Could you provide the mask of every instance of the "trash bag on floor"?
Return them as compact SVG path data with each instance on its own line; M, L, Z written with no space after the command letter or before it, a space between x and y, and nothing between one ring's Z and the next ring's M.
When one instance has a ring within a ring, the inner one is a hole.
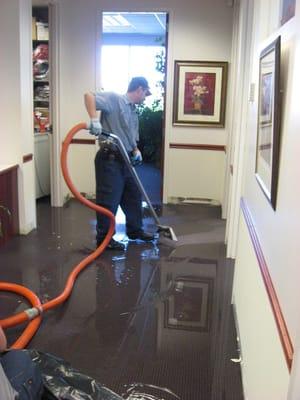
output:
M48 353L44 353L36 350L28 350L31 357L34 362L39 365L42 375L45 388L45 392L43 396L43 400L122 400L121 397L92 378L81 373L75 369L68 363L66 361Z

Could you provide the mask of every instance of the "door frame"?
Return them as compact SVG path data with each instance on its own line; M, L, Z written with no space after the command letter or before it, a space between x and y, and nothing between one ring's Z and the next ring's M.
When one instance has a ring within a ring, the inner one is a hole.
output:
M50 90L51 120L52 130L49 136L50 148L50 177L51 199L51 206L56 207L63 207L62 179L61 175L60 162L61 136L60 135L60 85L59 62L59 5L53 1L48 2L49 18L49 43L50 65Z
M163 202L164 175L165 159L165 143L166 121L166 112L167 90L167 75L169 59L168 60L169 52L169 32L170 10L158 8L159 9L147 9L129 10L123 9L119 12L140 13L142 12L147 13L154 13L158 12L166 14L166 28L164 37L165 41L164 48L165 46L165 68L164 77L165 85L163 97L163 119L161 144L160 171L161 176L160 199L162 204ZM99 73L100 69L101 61L102 37L103 29L102 23L103 13L108 12L116 12L115 7L113 10L105 8L106 9L102 8L99 13L99 19L100 23L97 24L96 33L97 37L96 42L96 47L95 51L96 57L95 79L96 85L97 90L101 90L101 74Z

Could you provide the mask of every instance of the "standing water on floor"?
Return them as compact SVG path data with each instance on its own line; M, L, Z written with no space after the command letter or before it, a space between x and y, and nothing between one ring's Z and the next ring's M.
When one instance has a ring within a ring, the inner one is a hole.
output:
M243 400L239 363L230 360L239 358L231 302L233 264L225 258L225 249L223 241L225 224L221 219L219 207L195 205L163 206L161 219L164 224L173 226L181 245L174 249L154 243L140 243L127 240L124 233L123 241L128 245L125 252L106 252L80 274L70 298L64 305L45 314L40 329L30 344L29 348L53 354L65 360L74 368L99 382L124 399ZM66 208L58 210L41 203L38 207L39 228L27 236L15 238L1 249L2 279L22 284L29 287L42 299L54 298L61 291L71 270L84 256L86 249L94 247L94 214L72 200ZM0 293L1 309L0 319L22 308L19 300L13 300L11 295ZM9 331L9 337L12 341L21 329L17 328ZM145 220L146 227L153 228L153 222L150 217Z

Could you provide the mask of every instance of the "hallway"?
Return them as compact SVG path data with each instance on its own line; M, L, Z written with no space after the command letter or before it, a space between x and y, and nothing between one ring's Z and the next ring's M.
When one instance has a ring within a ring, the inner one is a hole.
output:
M44 315L42 325L28 347L51 353L68 361L73 367L97 380L126 399L140 398L137 393L148 393L149 398L160 398L239 400L243 400L239 365L229 360L238 358L231 302L233 264L225 259L224 236L225 222L220 219L220 207L207 205L186 204L164 206L162 210L162 222L173 227L182 245L174 249L155 243L142 244L128 241L126 253L106 252L79 276L70 299L61 307ZM68 274L74 265L80 261L94 244L94 213L72 200L63 208L51 208L46 198L38 202L38 229L26 236L15 237L0 250L2 270L1 280L15 282L31 288L44 302L56 296L63 289ZM25 308L23 303L10 294L0 292L1 318ZM10 344L18 336L19 328L7 330ZM145 227L154 231L151 218L145 218ZM118 231L125 231L120 221ZM146 385L153 385L162 389L154 389ZM177 396L172 395L163 388L167 388Z

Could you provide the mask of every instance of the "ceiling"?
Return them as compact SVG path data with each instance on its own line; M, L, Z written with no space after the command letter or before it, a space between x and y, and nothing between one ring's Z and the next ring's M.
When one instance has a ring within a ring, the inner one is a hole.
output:
M165 35L167 22L167 13L163 12L103 12L103 33L114 34L112 33L123 34L157 35ZM49 0L32 0L32 5L40 7L46 6Z
M152 35L164 35L166 31L166 22L167 14L162 12L153 13L147 12L103 12L103 33L133 34Z

